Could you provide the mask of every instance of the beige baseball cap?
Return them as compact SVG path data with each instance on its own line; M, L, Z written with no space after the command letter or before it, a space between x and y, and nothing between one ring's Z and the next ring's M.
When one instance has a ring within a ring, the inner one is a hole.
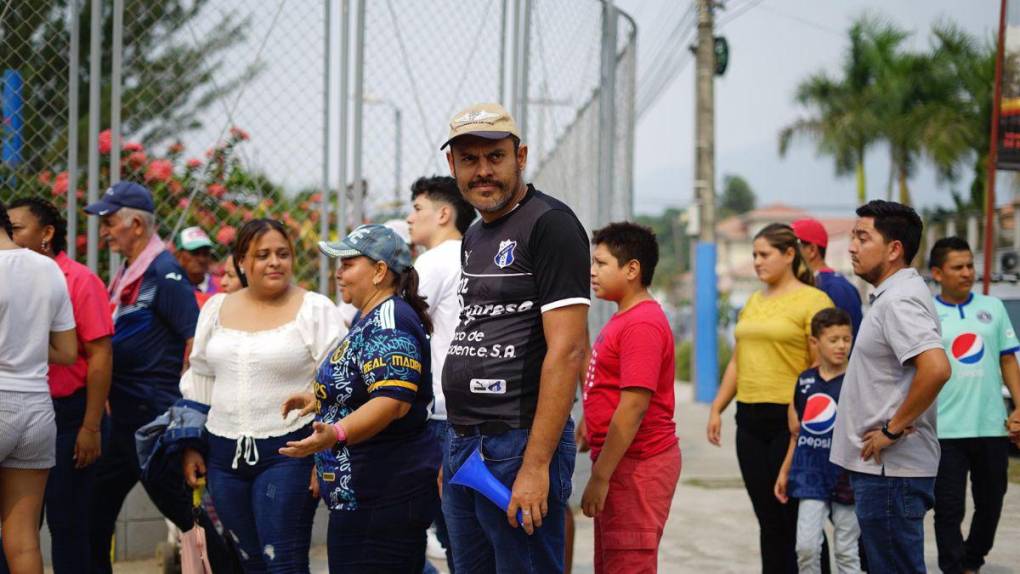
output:
M514 120L504 107L496 103L480 103L467 108L455 114L449 125L450 129L448 138L440 149L444 149L455 139L464 135L472 135L488 139L497 140L512 136L520 138L520 133Z

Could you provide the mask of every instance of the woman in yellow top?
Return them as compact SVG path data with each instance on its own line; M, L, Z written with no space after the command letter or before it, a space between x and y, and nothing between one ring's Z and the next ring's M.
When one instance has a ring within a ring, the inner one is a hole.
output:
M811 318L821 309L834 306L825 292L813 287L812 273L801 256L796 236L789 225L774 223L763 228L755 237L753 244L754 269L764 286L753 294L739 315L735 331L736 346L711 409L707 430L709 443L720 446L721 414L736 396L737 401L736 424L736 449L742 477L759 522L762 569L765 573L797 572L795 548L796 530L796 505L782 505L773 495L773 487L783 461L790 436L787 420L787 408L792 399L798 376L815 362L809 340Z

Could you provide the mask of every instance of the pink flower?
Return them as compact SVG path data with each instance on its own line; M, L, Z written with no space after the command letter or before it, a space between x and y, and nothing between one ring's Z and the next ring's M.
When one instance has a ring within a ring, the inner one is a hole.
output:
M178 141L168 147L168 153L172 155L176 155L181 153L184 149L184 145Z
M218 244L223 245L231 245L236 237L237 230L231 225L228 224L221 227L217 232L215 237Z
M46 185L50 185L52 178L52 174L49 170L44 170L38 174L37 178L39 183Z
M186 163L186 167L193 170L201 167L202 163L201 159L193 158L189 158Z
M179 202L178 203L178 208L183 209L189 208L188 207L190 203L190 202L188 198L181 198Z
M217 183L212 183L207 188L208 193L214 197L219 198L223 196L226 192L226 188L221 184Z
M177 195L181 193L183 188L179 180L175 179L171 179L168 185L172 194Z
M68 172L64 171L57 175L54 181L51 189L53 196L61 196L67 193L68 189L68 178L69 180Z
M76 243L78 253L86 251L88 241L86 234L80 234L76 236Z
M229 132L231 137L239 141L246 141L250 139L250 135L244 130L236 127L232 127Z
M102 154L109 154L112 148L112 135L111 130L108 129L101 132L98 137L99 151Z
M242 213L242 217L246 222L251 220L254 219L254 215L252 211L247 209L245 209Z
M142 152L144 149L140 143L136 142L125 142L122 147L122 152L129 153L138 152Z
M135 169L137 169L144 165L147 159L146 154L142 151L134 151L128 156L127 161L128 165Z
M309 197L309 201L317 203L322 201L322 196L321 192L318 192L313 194Z
M237 206L233 203L229 201L221 201L219 204L221 208L226 212L229 217L235 214L237 210Z
M151 162L146 170L144 177L146 181L160 181L164 182L168 180L172 177L173 169L173 165L171 161L163 159L158 160L154 160Z

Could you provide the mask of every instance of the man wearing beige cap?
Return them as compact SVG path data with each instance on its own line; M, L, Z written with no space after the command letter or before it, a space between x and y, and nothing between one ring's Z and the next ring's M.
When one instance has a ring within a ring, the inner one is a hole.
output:
M565 504L570 494L575 452L573 423L569 415L585 351L587 312L590 304L589 250L585 231L569 207L523 181L528 151L511 116L498 104L478 104L456 114L450 122L447 159L462 195L482 216L464 234L461 250L462 277L460 283L461 313L443 371L442 381L451 431L443 465L443 510L449 532L457 572L495 572L498 563L502 572L563 572ZM471 489L449 481L477 448L488 470L512 491L508 508L502 510Z

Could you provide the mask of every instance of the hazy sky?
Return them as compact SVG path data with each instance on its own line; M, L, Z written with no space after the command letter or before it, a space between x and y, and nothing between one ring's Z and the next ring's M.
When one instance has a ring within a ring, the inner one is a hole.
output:
M899 0L873 1L765 0L721 29L730 46L730 67L716 83L716 174L718 183L726 173L739 174L747 179L759 197L759 205L779 201L834 215L851 209L856 199L853 177L836 178L831 157L816 156L813 143L798 141L784 159L778 156L777 135L780 129L805 112L792 101L796 86L805 76L823 69L835 74L848 43L846 31L854 19L865 13L880 15L912 33L907 45L918 50L930 46L929 30L940 19L951 20L967 31L988 40L997 28L999 4L996 0ZM635 160L635 210L639 213L657 212L665 207L686 205L692 197L694 148L694 64L692 59L637 126ZM639 58L649 58L647 51L659 27L657 21L669 0L618 0L617 5L637 17L639 29ZM915 206L952 205L949 184L940 183L927 165L910 180ZM877 147L869 153L866 164L869 198L884 197L889 173L886 149ZM970 182L964 178L954 188L965 191ZM742 4L729 0L735 8Z

